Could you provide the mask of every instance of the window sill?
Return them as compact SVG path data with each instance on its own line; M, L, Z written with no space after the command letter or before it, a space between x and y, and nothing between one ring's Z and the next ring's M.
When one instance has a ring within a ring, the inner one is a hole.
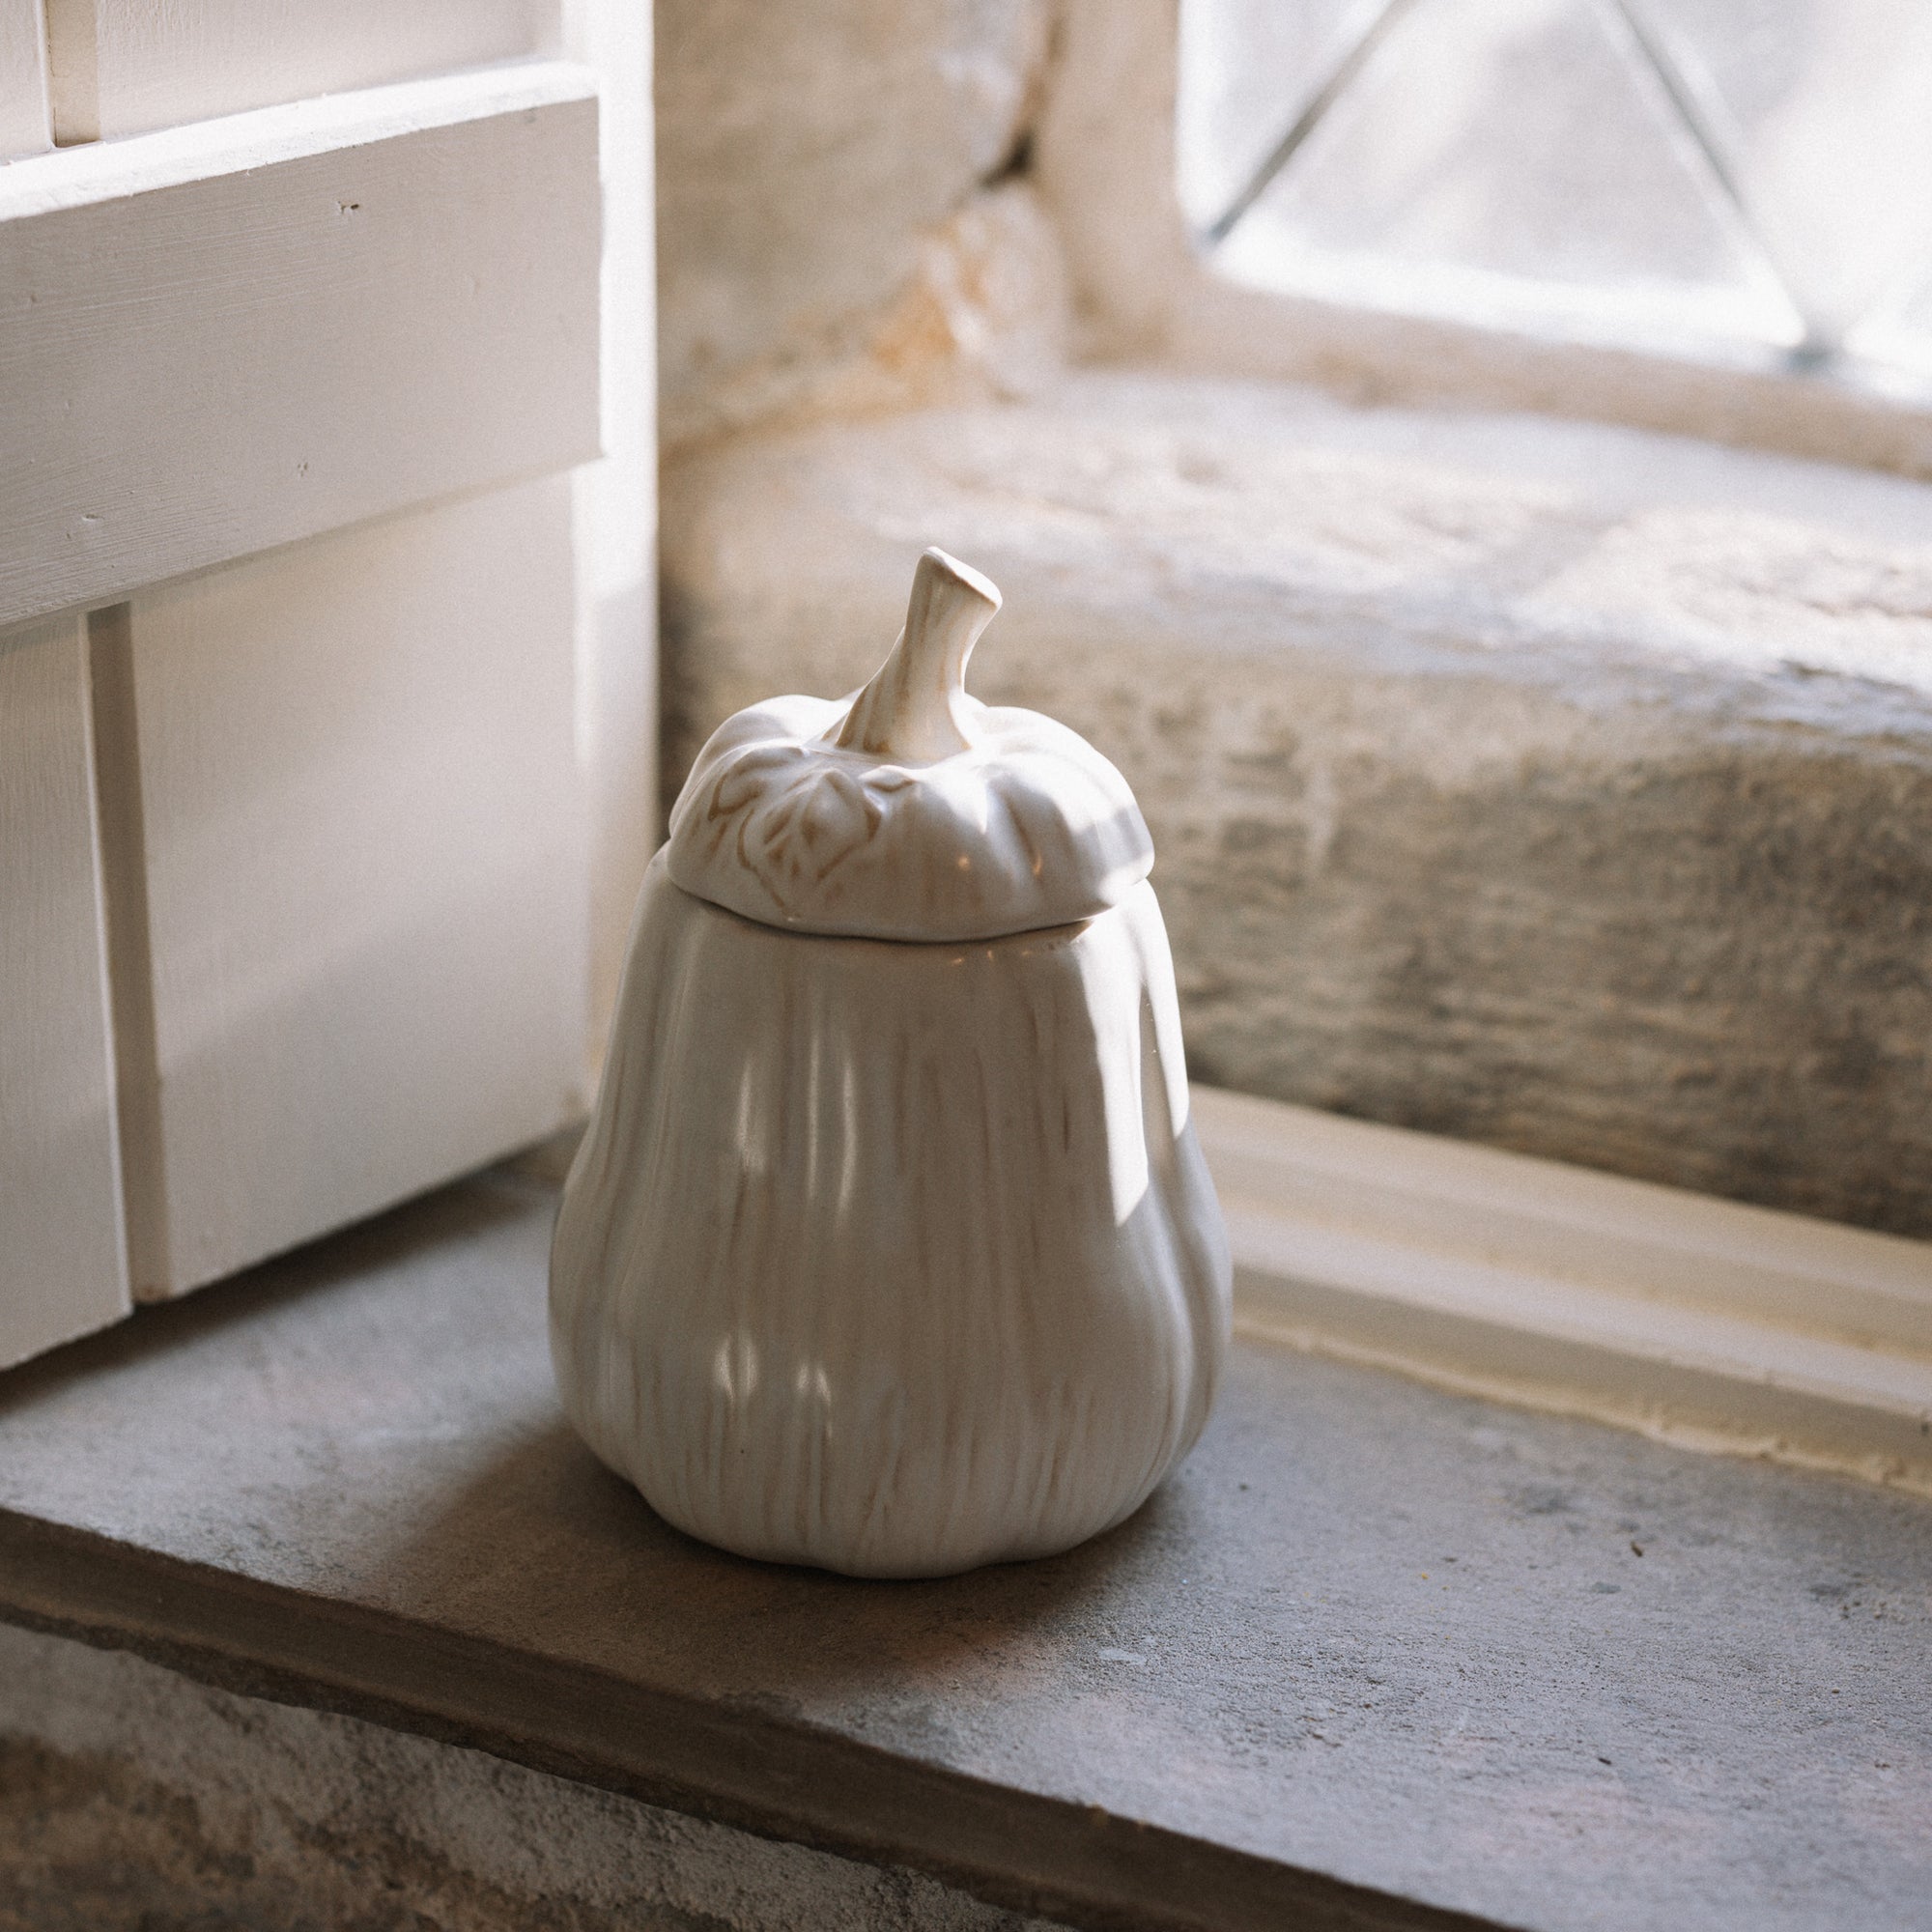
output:
M497 1173L0 1378L0 1613L280 1701L353 1713L769 1834L932 1870L983 1896L1092 1925L1453 1924L1612 1928L1917 1925L1931 1880L1922 1798L1931 1781L1932 1510L1918 1499L1765 1465L1696 1457L1592 1425L1518 1413L1344 1366L1246 1343L1203 1444L1135 1521L1068 1557L931 1584L876 1586L737 1562L668 1532L569 1435L552 1394L542 1314L549 1189Z

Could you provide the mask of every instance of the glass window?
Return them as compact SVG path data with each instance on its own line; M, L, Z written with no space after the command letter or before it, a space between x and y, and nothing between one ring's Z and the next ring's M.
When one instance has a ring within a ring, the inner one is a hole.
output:
M1923 0L1183 0L1178 147L1181 202L1214 271L1257 288L1713 356L1839 366L1920 386L1932 382L1932 7Z

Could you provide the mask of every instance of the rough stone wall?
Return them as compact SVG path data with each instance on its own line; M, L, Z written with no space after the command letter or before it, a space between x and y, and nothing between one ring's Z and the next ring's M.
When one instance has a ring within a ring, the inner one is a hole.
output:
M1065 308L1058 245L1027 182L1028 148L1050 51L1047 0L663 0L656 8L662 436L667 448L762 419L885 410L1025 386L1056 359Z
M1065 378L1068 303L1061 242L1035 193L1031 156L1069 145L1050 109L1067 14L1049 0L664 0L659 15L667 797L705 731L731 708L785 687L832 693L861 681L894 629L911 554L939 539L996 571L1012 599L978 673L982 692L1048 708L1094 735L1129 771L1154 827L1195 1070L1236 1088L1901 1232L1932 1234L1932 873L1930 495L1915 486L1617 430L1314 406L1287 389ZM896 427L832 427L919 410Z
M749 1834L357 1720L230 1695L129 1657L0 1626L0 1932L797 1932L805 1926L868 1932L1051 1932L1046 1923L1003 1912L914 1872L869 1865Z
M1152 826L1195 1073L1238 1089L1894 1231L1932 1236L1932 492L1921 485L1595 426L1345 409L1289 390L1089 375L1026 407L957 410L745 440L674 468L665 497L668 771L674 782L707 729L734 708L781 689L835 695L867 676L893 637L919 547L937 540L991 572L1008 598L972 668L980 696L1044 708L1085 731L1124 768Z

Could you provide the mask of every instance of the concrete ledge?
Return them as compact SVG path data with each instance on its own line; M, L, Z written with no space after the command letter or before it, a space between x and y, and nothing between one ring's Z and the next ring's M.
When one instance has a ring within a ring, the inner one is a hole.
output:
M1616 1431L1516 1412L1266 1347L1240 1347L1208 1434L1132 1522L1066 1557L933 1583L879 1585L742 1562L677 1537L581 1449L554 1406L543 1326L550 1191L500 1178L473 1181L0 1378L0 1618L141 1655L246 1695L352 1715L774 1837L930 1873L981 1898L1090 1927L1544 1927L1549 1932L1766 1932L1921 1927L1932 1873L1923 1794L1932 1787L1932 1510L1917 1498L1760 1464L1684 1455ZM352 1818L284 1822L361 1833L381 1798L364 1791ZM0 1733L22 1692L0 1677ZM888 1922L960 1927L935 1909Z
M1932 1230L1932 488L1897 479L1580 423L1349 409L1293 389L1091 373L1028 405L945 411L743 440L684 459L664 479L668 765L673 786L707 729L735 707L781 688L837 694L866 677L895 631L916 550L937 540L989 570L1009 597L974 666L980 695L1047 708L1095 739L1135 782L1161 852L1155 877L1175 941L1192 1065L1200 1077L1240 1090L1905 1234Z

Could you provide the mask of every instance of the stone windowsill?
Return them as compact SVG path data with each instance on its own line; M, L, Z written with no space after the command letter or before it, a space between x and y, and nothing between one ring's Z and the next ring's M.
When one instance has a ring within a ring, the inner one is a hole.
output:
M781 689L835 695L864 681L895 635L918 549L937 541L991 573L1008 597L972 668L981 696L1045 708L1086 732L1127 772L1152 826L1193 1068L1214 1084L1908 1235L1932 1225L1932 486L1596 424L1341 404L1288 387L1088 371L1027 400L750 435L681 457L664 475L668 777L675 783L704 732L731 710Z
M552 1394L542 1316L550 1189L501 1173L481 1178L0 1378L0 1617L149 1657L247 1693L361 1716L770 1835L932 1871L980 1896L1089 1925L1509 1925L1558 1928L1919 1926L1932 1883L1931 1510L1911 1498L1758 1464L1690 1456L1608 1430L1516 1413L1307 1357L1241 1347L1209 1434L1133 1522L1067 1557L931 1583L882 1586L741 1562L672 1534L571 1437Z

